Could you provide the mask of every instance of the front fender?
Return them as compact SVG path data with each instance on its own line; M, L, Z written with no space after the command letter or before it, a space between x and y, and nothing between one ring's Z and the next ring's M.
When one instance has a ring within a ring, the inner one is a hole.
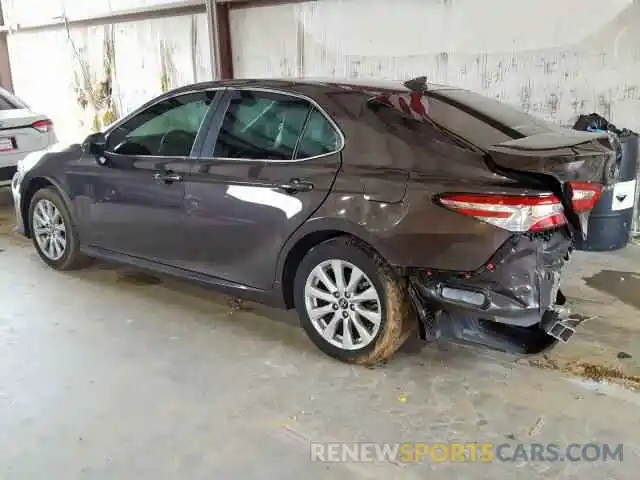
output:
M25 233L30 237L31 233L29 229L29 220L28 218L31 199L38 189L45 188L49 185L53 186L57 191L65 203L74 225L78 226L77 214L75 210L74 205L66 190L62 181L52 176L44 175L38 175L36 171L31 174L27 174L22 181L21 202L21 211L24 224Z

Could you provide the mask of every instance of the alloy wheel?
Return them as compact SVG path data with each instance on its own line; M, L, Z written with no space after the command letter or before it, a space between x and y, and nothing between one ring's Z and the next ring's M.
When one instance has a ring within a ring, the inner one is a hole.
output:
M32 227L34 236L41 252L51 261L58 261L64 254L67 247L67 231L64 219L60 211L53 202L47 199L40 199L35 206L33 210Z
M304 294L306 311L314 327L323 338L332 345L343 350L356 350L366 347L374 340L380 329L382 321L382 306L379 295L373 283L361 269L350 263L343 260L331 259L322 262L311 271L305 284Z

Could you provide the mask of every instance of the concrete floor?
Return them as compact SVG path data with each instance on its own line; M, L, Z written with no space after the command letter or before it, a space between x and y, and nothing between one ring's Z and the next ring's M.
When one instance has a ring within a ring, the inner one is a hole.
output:
M120 269L99 265L74 274L58 273L42 265L30 245L10 234L11 212L0 210L0 297L3 306L0 316L0 479L55 479L316 479L520 478L635 479L640 465L640 396L632 391L605 385L595 387L565 373L535 367L511 357L448 344L420 346L414 342L386 366L370 369L340 364L320 354L304 336L293 315L252 305L240 307L200 288L166 279L159 282L128 276ZM467 442L556 443L625 443L625 461L601 463L504 463L478 464L310 463L309 441ZM560 366L579 359L620 366L628 374L637 374L640 358L640 320L636 308L586 285L583 279L606 269L640 273L640 248L632 247L617 254L577 254L567 278L567 291L579 313L602 316L587 323L572 344L557 348L553 355ZM632 358L617 360L618 351L626 351Z

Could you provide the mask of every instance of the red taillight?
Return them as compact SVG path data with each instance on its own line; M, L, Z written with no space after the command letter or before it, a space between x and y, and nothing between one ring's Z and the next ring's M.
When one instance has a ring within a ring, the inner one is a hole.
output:
M577 214L592 210L594 208L600 197L602 192L602 185L597 183L573 182L568 182L572 189L572 205Z
M533 195L468 194L448 194L440 198L440 204L457 212L513 232L532 232L550 229L566 224L566 220L563 207L558 198L551 194Z
M53 123L50 119L46 119L44 120L40 120L35 122L30 126L33 128L42 133L47 133L53 130Z

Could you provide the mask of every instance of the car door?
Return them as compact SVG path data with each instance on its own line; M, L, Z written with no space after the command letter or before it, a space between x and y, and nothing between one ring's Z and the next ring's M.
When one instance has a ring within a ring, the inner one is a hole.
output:
M202 149L186 193L187 198L190 268L198 272L254 288L267 289L273 284L278 256L287 238L312 215L328 195L341 164L341 155L344 139L338 127L314 102L296 95L260 89L229 89L216 115L216 123Z
M216 92L196 91L165 98L135 115L107 134L104 154L84 182L89 191L90 202L87 233L90 246L179 267L184 263L187 246L184 234L185 212L185 190L194 162L191 154L204 120L211 107Z

